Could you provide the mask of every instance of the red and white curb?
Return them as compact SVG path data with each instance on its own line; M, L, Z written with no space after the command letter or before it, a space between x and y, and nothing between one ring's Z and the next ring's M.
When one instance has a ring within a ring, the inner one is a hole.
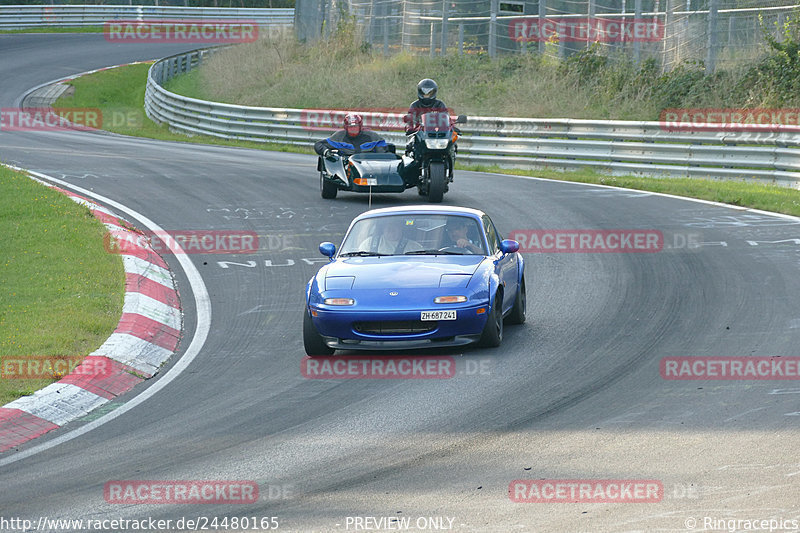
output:
M83 416L99 406L132 389L135 385L157 373L160 367L176 351L182 328L182 318L177 291L166 262L126 222L105 208L75 193L41 182L45 185L65 194L77 202L87 206L95 217L103 222L112 236L124 239L129 243L141 242L145 244L120 249L126 275L125 295L121 319L115 331L100 348L92 353L70 374L31 395L21 397L0 408L0 452L10 449Z

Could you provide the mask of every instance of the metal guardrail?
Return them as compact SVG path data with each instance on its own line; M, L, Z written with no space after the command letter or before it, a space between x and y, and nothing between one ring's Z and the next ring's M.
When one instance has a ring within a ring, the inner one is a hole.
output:
M657 122L503 118L499 117L469 117L469 123L460 127L463 133L458 142L458 160L466 163L514 168L536 168L575 169L590 167L615 174L743 179L772 182L800 189L800 133L788 132L761 133L724 131L716 132L686 131L669 133ZM191 135L200 134L230 139L308 145L334 131L308 127L308 110L250 107L200 100L175 94L162 87L166 81L197 66L211 50L197 50L161 59L150 68L145 96L145 112L154 121L168 124L171 130ZM402 131L384 131L382 135L399 146L406 146L406 137ZM371 118L390 119L401 125L400 114L364 113L367 124Z
M0 7L0 29L21 29L39 26L59 26L66 27L103 26L107 21L120 20L154 21L163 20L255 20L260 26L271 25L291 26L294 20L294 9L262 8L222 8L126 5L10 5Z

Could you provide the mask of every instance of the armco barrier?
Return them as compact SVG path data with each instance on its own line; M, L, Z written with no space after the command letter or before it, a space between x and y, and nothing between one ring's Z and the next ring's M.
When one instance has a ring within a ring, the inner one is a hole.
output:
M294 9L262 8L222 8L200 7L149 6L133 5L10 5L0 7L0 29L21 29L39 26L59 26L66 27L103 26L107 21L118 20L156 21L161 20L223 20L227 19L240 20L253 20L262 26L292 26L294 19Z
M579 169L589 167L616 174L758 180L798 188L800 183L800 133L788 132L765 133L688 131L676 132L665 131L658 122L578 120L572 119L533 119L490 117L470 117L458 142L458 160L467 163L515 168ZM308 145L331 132L305 128L302 123L303 110L241 106L188 98L165 90L162 84L174 76L194 68L210 50L197 50L161 59L149 71L145 99L145 112L154 121L168 124L171 130L188 134L203 134L229 139ZM402 147L407 142L402 131L384 132L386 139ZM388 115L400 123L400 115ZM366 120L372 114L364 113Z

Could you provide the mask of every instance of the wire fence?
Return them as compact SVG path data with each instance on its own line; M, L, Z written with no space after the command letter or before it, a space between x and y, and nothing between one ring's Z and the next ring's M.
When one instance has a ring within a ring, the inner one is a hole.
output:
M536 53L563 59L593 45L609 55L623 54L637 62L652 59L666 72L685 62L701 62L712 72L717 68L727 68L756 59L766 53L764 33L768 32L782 40L783 25L800 11L797 0L456 0L298 0L298 18L316 16L310 25L320 29L316 35L331 31L345 15L354 17L365 41L387 54L400 51L438 55L450 53L499 55L518 53ZM317 6L317 10L300 10L300 3Z

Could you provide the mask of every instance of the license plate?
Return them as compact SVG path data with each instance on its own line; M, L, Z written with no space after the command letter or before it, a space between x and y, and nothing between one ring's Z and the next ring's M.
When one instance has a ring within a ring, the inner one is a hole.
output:
M439 311L421 311L421 321L428 321L451 320L456 320L457 316L457 310L443 310Z

